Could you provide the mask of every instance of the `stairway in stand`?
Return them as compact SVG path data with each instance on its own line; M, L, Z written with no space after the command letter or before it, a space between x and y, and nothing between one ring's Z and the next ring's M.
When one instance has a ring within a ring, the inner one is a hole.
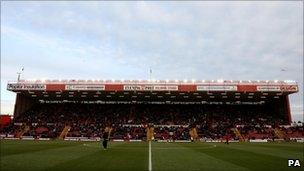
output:
M58 138L63 140L66 136L70 130L71 127L67 125L68 126L65 126L60 135Z
M17 138L21 138L24 134L30 130L30 127L26 125L24 127L23 126L19 132L16 132L18 133L14 136Z
M286 137L284 132L279 129L280 128L275 128L274 131L275 135L280 139L284 139Z
M244 142L244 138L241 134L239 130L236 128L233 129L235 135L239 138L240 142Z

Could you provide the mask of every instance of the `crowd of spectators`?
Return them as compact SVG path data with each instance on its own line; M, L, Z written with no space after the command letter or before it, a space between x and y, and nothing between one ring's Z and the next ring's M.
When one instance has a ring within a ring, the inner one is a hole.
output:
M111 136L115 139L123 139L127 140L134 139L145 139L146 135L145 130L145 126L150 123L155 124L155 138L163 140L171 139L174 140L186 140L190 139L189 131L191 127L196 127L198 134L200 138L215 139L220 139L227 135L231 135L231 138L238 139L239 137L233 133L232 129L237 128L244 137L248 139L261 138L273 138L275 135L273 130L280 125L287 125L288 123L286 116L266 110L265 106L253 105L192 105L180 105L132 104L90 104L68 103L63 103L59 104L36 104L30 109L14 119L10 125L2 129L1 133L11 134L15 135L27 126L29 129L24 134L24 136L42 137L55 138L59 136L65 126L71 127L67 135L69 137L99 137L106 126L109 126L113 128ZM298 125L289 127L283 127L279 129L287 135L299 137L303 137L303 125L294 123Z

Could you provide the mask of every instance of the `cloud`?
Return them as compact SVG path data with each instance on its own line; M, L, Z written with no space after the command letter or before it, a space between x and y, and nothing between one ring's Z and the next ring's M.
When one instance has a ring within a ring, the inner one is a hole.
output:
M291 96L292 103L303 106L303 65L303 29L302 2L160 2L147 2L72 2L4 2L2 6L1 25L1 39L3 43L1 52L3 67L1 76L6 79L16 78L13 73L22 63L32 69L24 76L45 77L80 77L89 78L95 77L142 79L148 78L148 71L150 66L154 69L153 77L164 79L219 79L254 79L258 80L289 79L298 80L300 87L300 93ZM10 49L19 49L18 53ZM287 71L281 72L282 67Z

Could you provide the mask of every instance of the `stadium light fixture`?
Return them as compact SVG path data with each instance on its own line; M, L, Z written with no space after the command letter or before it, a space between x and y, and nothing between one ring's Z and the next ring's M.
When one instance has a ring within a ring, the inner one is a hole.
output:
M197 80L194 79L192 79L192 83L193 83Z
M184 83L188 82L187 81L187 79L184 79Z
M219 79L218 81L217 79L217 82L222 83L224 82L223 79Z
M295 83L297 81L291 80L286 80L283 82L290 83Z

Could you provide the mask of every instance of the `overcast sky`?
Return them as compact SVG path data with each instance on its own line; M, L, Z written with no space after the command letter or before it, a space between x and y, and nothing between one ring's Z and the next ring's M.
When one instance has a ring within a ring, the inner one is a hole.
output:
M152 77L156 79L192 79L263 80L294 80L298 82L300 87L300 92L291 96L292 120L303 120L303 1L281 2L217 2L83 2L24 2L20 1L16 2L1 1L1 113L12 113L15 98L15 94L7 91L6 87L8 80L17 80L16 72L24 65L23 79L45 78L52 79L149 79L149 66L153 71Z

